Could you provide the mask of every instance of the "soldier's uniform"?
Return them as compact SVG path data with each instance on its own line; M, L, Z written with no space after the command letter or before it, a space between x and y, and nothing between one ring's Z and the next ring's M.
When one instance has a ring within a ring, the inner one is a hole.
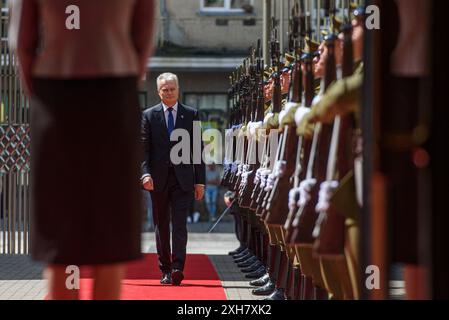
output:
M285 289L293 278L289 278L293 270L301 270L306 277L313 280L313 285L324 294L307 295L303 298L323 298L350 299L359 297L358 278L358 248L354 244L358 238L358 217L360 206L356 198L354 174L353 169L349 174L339 178L339 185L330 200L331 206L335 207L337 212L342 213L346 222L346 236L347 240L344 260L326 258L316 255L315 246L290 245L286 240L286 234L284 228L272 218L279 214L273 210L281 208L276 202L276 189L280 186L275 184L267 188L262 210L256 212L261 213L269 239L270 247L275 248L281 257L275 267L276 271L271 270L270 275L272 279L271 291L276 281L275 295L278 289ZM289 67L296 57L286 54L285 59L286 63L281 70L283 81L280 113L273 113L273 103L266 105L265 110L270 116L266 117L262 127L267 130L278 129L282 132L287 127L297 128L294 133L311 140L317 122L324 123L331 123L337 116L344 116L350 113L356 114L359 106L360 88L363 78L362 63L353 75L337 81L327 88L326 93L317 78L314 92L320 95L310 112L303 115L300 122L295 123L295 114L300 105L289 102L285 82L290 72ZM314 55L319 55L319 44L306 37L306 47L304 51L309 54L309 58ZM292 158L283 159L285 150L283 148L276 161L282 160L288 164ZM339 20L333 19L333 28L339 28ZM271 78L273 70L265 70L265 76ZM274 82L270 79L266 85L270 91ZM286 292L282 291L276 298L284 298ZM271 178L280 181L281 177L276 174ZM260 292L268 290L263 287L254 291ZM319 157L327 157L327 154L320 154ZM270 165L273 171L273 160ZM299 285L296 279L294 285ZM283 282L280 278L288 280Z

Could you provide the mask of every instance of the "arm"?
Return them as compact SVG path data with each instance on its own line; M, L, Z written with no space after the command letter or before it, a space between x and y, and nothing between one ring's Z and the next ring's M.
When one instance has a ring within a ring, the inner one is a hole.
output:
M150 159L151 145L151 130L150 126L149 115L148 114L147 116L145 112L142 114L141 129L141 141L143 149L144 154L144 158L142 163L141 165L141 169L142 179L147 176L151 175L149 164Z
M139 74L139 80L143 78L147 67L147 60L150 55L152 50L154 17L154 5L153 0L137 0L137 2L134 11L132 23L132 40L138 56Z
M10 8L11 15L11 19L9 31L10 44L11 50L15 51L19 60L19 65L22 82L25 90L28 94L32 94L32 71L37 53L36 53L39 41L39 37L38 33L39 27L39 20L38 5L36 0L18 0L13 2Z
M312 123L321 122L330 123L338 115L345 115L349 113L358 111L361 94L361 90L363 83L363 73L359 73L337 81L332 84L319 102L312 107L310 119Z

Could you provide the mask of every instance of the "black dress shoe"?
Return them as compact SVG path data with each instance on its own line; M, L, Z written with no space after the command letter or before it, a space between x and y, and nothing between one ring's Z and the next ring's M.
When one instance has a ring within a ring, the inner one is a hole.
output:
M241 269L241 272L245 273L249 273L253 272L257 270L262 266L263 266L262 262L261 262L258 260L257 260L249 266Z
M268 273L264 273L262 276L257 279L251 281L249 284L252 286L260 287L265 285L270 279L270 277Z
M239 259L245 256L249 253L251 253L249 249L247 248L244 249L244 250L237 254L233 255L234 260Z
M235 263L240 263L245 261L254 256L252 253L248 252L247 254L239 258L235 259L234 260Z
M240 268L245 268L251 266L254 262L258 261L257 257L256 256L252 256L250 257L246 260L236 264Z
M254 295L268 295L272 294L275 290L275 283L270 280L266 283L266 284L261 287L251 290Z
M245 275L245 278L250 279L258 279L263 276L264 276L266 272L266 268L264 266L260 266L256 271L249 273Z
M228 254L232 256L240 253L244 250L246 249L246 247L242 245L241 246L234 250L229 252Z
M245 249L241 254L235 255L233 257L234 261L239 261L237 260L245 259L245 257L252 256L252 253L247 249Z
M183 272L180 270L175 269L174 271L173 269L171 276L172 284L175 286L179 286L184 278Z
M240 252L234 253L233 252L232 256L236 256L240 255L245 254L249 251L249 248L245 246L244 249L239 251Z
M163 284L171 284L171 282L172 282L170 273L164 273L161 278L160 283Z
M264 299L265 300L286 300L283 289L276 289L271 295Z

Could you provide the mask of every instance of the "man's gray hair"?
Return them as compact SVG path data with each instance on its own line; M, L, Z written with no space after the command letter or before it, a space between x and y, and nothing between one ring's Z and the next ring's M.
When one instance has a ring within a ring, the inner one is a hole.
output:
M175 81L177 87L179 88L179 83L177 75L172 73L166 72L168 73L163 73L158 76L157 81L157 88L158 92L160 89L161 82L165 80L166 81Z

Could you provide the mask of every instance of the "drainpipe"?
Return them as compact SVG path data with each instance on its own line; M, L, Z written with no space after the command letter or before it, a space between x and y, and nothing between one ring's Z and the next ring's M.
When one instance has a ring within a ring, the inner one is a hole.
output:
M279 24L280 42L280 49L282 53L284 50L284 3L283 1L279 1Z
M268 65L270 60L268 59L270 58L269 53L269 42L271 30L271 0L264 0L263 5L263 55L264 63Z
M160 33L159 45L160 47L164 46L168 41L169 43L169 15L167 9L166 0L161 0L159 1L161 20L161 29L162 29Z

